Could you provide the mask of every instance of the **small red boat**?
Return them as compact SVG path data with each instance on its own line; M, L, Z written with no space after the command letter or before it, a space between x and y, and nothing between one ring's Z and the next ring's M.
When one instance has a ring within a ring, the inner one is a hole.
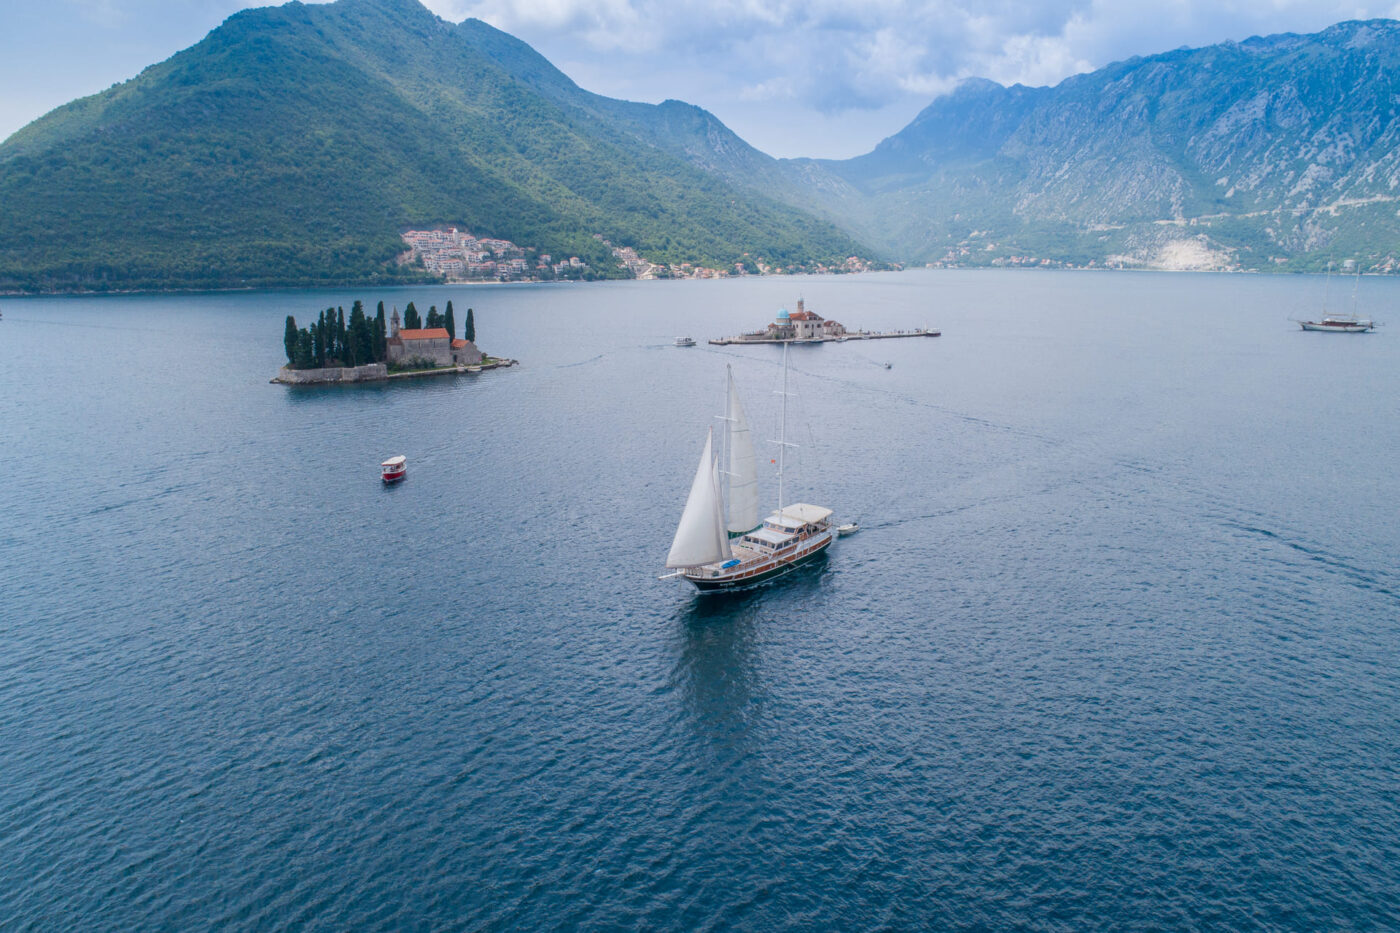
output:
M386 484L391 484L400 481L406 477L406 456L400 455L388 459L381 463L382 481Z

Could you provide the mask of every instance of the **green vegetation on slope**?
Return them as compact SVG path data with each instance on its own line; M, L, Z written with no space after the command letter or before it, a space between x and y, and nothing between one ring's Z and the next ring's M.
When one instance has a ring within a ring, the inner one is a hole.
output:
M584 259L596 271L624 274L594 233L655 260L727 267L747 253L779 266L841 259L862 250L836 227L749 191L742 191L593 113L552 100L479 52L468 39L481 25L451 26L410 0L345 0L321 7L297 4L238 13L195 46L108 92L67 105L12 136L0 149L0 290L185 288L409 282L426 278L422 269L400 263L402 229L446 224Z

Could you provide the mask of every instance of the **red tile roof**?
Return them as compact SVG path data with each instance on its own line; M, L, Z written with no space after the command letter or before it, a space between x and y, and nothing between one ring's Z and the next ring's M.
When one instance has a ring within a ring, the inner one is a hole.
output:
M459 349L468 345L468 341L464 339L459 338L453 340L451 345L453 349Z
M445 328L426 328L424 329L400 329L398 333L399 338L405 340L440 339L449 339L449 334Z

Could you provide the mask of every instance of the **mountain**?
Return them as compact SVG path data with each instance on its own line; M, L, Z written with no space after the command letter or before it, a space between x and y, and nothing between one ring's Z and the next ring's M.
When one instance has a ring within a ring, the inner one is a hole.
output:
M205 287L407 281L425 277L421 269L396 263L406 228L448 224L562 255L580 255L597 269L617 268L600 236L654 260L728 267L741 260L792 268L869 252L833 224L732 181L753 169L785 177L777 163L743 143L706 112L674 101L658 106L610 100L582 90L525 44L476 20L450 25L413 0L341 0L325 5L290 4L238 12L196 45L108 90L61 107L13 135L0 146L0 290Z
M1170 268L1321 269L1330 260L1358 258L1363 269L1400 272L1400 22L1345 22L1314 35L1278 35L1129 59L1043 89L968 80L868 154L850 160L774 159L754 149L704 109L670 99L658 106L611 99L583 90L525 43L474 19L452 26L412 0L340 0L243 11L183 52L118 86L54 110L0 145L0 291L323 284L422 280L423 268L398 262L407 228L449 225L584 260L606 274L622 274L602 238L661 262L802 268L855 255L932 264L1150 266Z
M1317 269L1331 259L1358 257L1365 268L1392 272L1400 262L1400 22L1344 22L1315 35L1279 35L1136 58L1067 79L1054 88L1005 87L988 81L971 81L927 107L911 124L864 156L844 161L799 160L785 164L790 176L808 178L806 207L841 218L849 231L897 259L953 264L1054 262L1198 267Z

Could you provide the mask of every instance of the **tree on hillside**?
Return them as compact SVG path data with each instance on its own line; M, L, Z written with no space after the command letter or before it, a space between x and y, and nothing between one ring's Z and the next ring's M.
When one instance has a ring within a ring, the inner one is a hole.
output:
M295 321L293 316L287 315L284 336L284 346L288 360L289 365L295 363L299 338Z
M456 340L456 331L452 301L448 300L444 320L444 325L449 335L449 339Z
M464 336L466 340L475 342L475 330L473 309L469 307L464 326Z
M414 304L411 300L406 306L403 323L403 329L422 329L422 324L421 318Z

